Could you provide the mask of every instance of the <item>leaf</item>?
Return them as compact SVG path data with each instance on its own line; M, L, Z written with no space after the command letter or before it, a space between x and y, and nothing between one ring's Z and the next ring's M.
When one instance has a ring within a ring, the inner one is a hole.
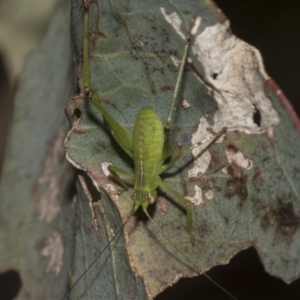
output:
M156 202L149 210L155 225L138 214L130 219L125 229L126 245L133 272L143 278L149 299L182 277L190 277L204 272L216 265L228 263L229 259L241 250L251 246L256 248L266 269L269 273L289 282L299 277L299 205L300 177L296 167L299 163L298 149L300 145L299 133L283 105L288 102L276 85L265 73L260 55L257 50L231 35L228 22L213 5L206 2L192 1L188 3L160 1L143 2L131 1L101 1L90 5L90 54L91 86L102 98L105 106L122 125L131 131L137 113L141 107L150 106L154 108L161 120L165 122L178 72L177 59L181 58L184 45L184 38L191 19L195 14L201 22L192 41L193 45L189 54L192 60L186 68L183 88L177 104L170 136L172 154L178 152L178 145L186 148L226 126L228 130L226 137L199 156L200 147L179 162L162 177L164 181L193 202L193 227L196 243L192 246L186 228L186 215L182 206L161 191ZM78 168L86 171L99 191L105 189L119 210L124 223L132 211L131 190L118 196L115 191L120 187L108 177L106 167L108 163L129 170L133 170L132 161L113 140L100 113L79 95L69 103L70 116L75 103L81 113L80 117L74 117L74 122L66 142L67 158ZM74 52L79 61L81 51L82 33L82 7L80 0L73 6ZM86 279L85 288L93 290L103 278L98 276ZM106 195L101 202L108 201Z
M127 258L124 236L118 234L118 230L122 227L122 221L116 207L110 199L107 193L103 192L101 200L93 201L86 185L83 177L79 175L79 182L77 182L78 200L78 205L76 206L75 223L76 230L75 239L76 249L75 247L74 266L72 279L76 281L92 263L92 262L101 252L101 257L97 259L89 271L87 277L79 281L76 287L71 292L70 299L84 299L84 297L91 299L146 299L146 295L141 278L136 278L132 273L131 266ZM117 236L111 243L109 242L115 234ZM103 245L108 245L103 253ZM88 280L91 280L92 288L91 287ZM92 217L92 223L91 220L91 211L93 212Z
M57 6L47 35L40 45L29 55L20 78L14 101L14 114L11 123L11 130L6 151L5 163L2 172L0 193L1 205L0 218L1 222L0 241L0 271L15 270L19 274L22 285L17 299L59 299L66 292L68 283L67 278L73 250L72 246L73 218L72 204L73 170L64 159L63 144L68 125L63 112L63 106L71 92L71 59L69 25L69 3L61 0Z

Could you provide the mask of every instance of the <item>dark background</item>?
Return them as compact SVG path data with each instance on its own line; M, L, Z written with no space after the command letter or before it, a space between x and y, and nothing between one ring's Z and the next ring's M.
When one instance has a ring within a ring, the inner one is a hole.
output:
M288 98L300 116L300 100L298 88L300 84L300 0L290 0L282 1L276 0L215 0L215 2L228 18L233 32L236 36L254 46L261 52L267 73L273 78ZM211 277L239 300L261 299L284 300L300 299L300 279L289 285L279 279L272 277L264 271L263 267L255 250L251 248L241 252L231 260L229 265L216 267L207 273ZM195 300L232 299L203 276L193 279L182 279L175 286L164 291L154 300L182 300L186 299Z
M299 115L300 103L297 89L300 85L300 19L300 0L215 0L216 4L220 7L230 21L232 30L235 35L259 49L262 54L267 73L274 79L292 103ZM255 250L251 248L240 253L226 266L219 266L208 272L209 276L240 300L251 299L299 299L300 291L300 280L288 285L265 273ZM194 279L183 279L172 288L168 289L155 299L157 300L170 299L174 300L185 299L193 300L230 299L230 297L220 290L205 277L201 277ZM10 118L12 106L11 97L13 90L9 83L5 59L0 54L0 171L3 152L5 136ZM0 298L4 300L13 298L3 293L8 287L7 281L2 281L4 276L0 276ZM9 282L18 284L18 278L15 273L10 273L10 277L6 276ZM16 291L16 285L11 287Z

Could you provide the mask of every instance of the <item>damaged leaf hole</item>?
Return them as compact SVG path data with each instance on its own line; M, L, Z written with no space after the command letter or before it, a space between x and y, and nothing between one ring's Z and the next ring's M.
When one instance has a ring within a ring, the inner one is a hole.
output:
M219 74L220 73L214 72L211 77L212 77L213 80L216 80Z
M259 128L261 125L261 114L258 108L254 105L254 109L255 109L253 116L253 121Z

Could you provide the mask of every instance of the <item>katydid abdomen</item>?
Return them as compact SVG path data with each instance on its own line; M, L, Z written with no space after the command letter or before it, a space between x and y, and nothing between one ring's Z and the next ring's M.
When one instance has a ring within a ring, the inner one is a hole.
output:
M163 161L164 132L162 123L153 109L149 107L144 107L139 112L136 118L133 135L133 157L135 169L135 182L134 187L135 209L137 209L140 205L145 210L149 204L155 201L157 194L156 190L158 186L158 179Z

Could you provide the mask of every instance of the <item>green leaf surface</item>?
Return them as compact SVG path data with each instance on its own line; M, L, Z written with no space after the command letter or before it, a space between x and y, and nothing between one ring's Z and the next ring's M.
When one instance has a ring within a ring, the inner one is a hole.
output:
M87 269L102 250L104 245L108 245L105 250L89 271L86 277L79 281L76 287L70 293L70 299L146 299L146 294L143 288L143 283L141 279L132 274L131 266L127 257L124 236L118 234L112 243L108 243L122 226L122 221L116 207L110 199L107 193L103 192L101 200L93 201L86 185L83 177L79 175L79 180L77 184L78 198L78 205L76 205L75 222L76 229L75 240L76 247L75 250L74 263L75 261L72 277L75 280L81 276L83 271ZM92 212L93 222L90 222L91 218L91 210ZM89 284L92 283L92 288Z
M38 47L29 55L20 78L14 101L14 111L1 180L0 195L1 202L0 221L0 271L15 270L20 277L21 288L16 299L59 299L66 292L68 283L67 276L70 266L73 249L73 242L72 238L73 226L72 194L73 170L64 158L63 144L68 125L63 112L63 107L71 92L72 76L69 23L70 19L69 15L70 7L67 1L58 1L53 18L46 36ZM4 287L3 294L8 287Z
M102 97L104 105L123 126L132 132L135 117L140 108L151 105L165 124L178 72L178 61L181 57L184 45L184 37L192 17L196 15L201 22L192 41L192 48L189 53L191 59L185 71L184 84L176 108L170 134L170 143L173 155L180 147L184 148L211 135L210 131L217 132L225 125L228 129L226 136L198 157L196 151L182 159L162 176L163 180L192 202L193 226L195 245L191 245L189 236L186 230L186 217L184 209L178 202L161 191L157 200L149 210L155 225L139 213L130 219L125 229L126 247L132 269L132 276L142 276L149 299L182 277L190 277L206 271L214 266L227 263L231 257L243 249L254 245L266 269L271 274L289 282L299 277L299 196L300 190L299 155L296 149L300 147L299 132L296 127L298 120L293 120L286 109L287 101L276 85L265 73L260 55L256 49L239 40L231 34L228 21L210 1L159 1L103 1L90 4L90 53L91 87ZM107 174L107 162L132 172L133 165L131 160L114 141L100 113L80 95L68 102L67 109L74 124L66 141L67 158L78 168L86 171L98 190L102 192L102 205L111 198L125 221L132 211L133 203L131 199L132 189L118 196L116 192L119 187ZM75 1L73 9L74 57L80 62L83 11L81 1ZM91 275L88 271L84 280L84 290L96 290L105 276ZM75 265L77 275L85 267ZM80 116L72 113L75 106L79 108ZM111 221L119 217L117 213L110 215ZM91 235L83 235L87 242ZM122 294L113 299L124 299ZM133 287L131 297L136 297ZM139 294L135 299L145 299ZM86 222L93 222L91 215Z

